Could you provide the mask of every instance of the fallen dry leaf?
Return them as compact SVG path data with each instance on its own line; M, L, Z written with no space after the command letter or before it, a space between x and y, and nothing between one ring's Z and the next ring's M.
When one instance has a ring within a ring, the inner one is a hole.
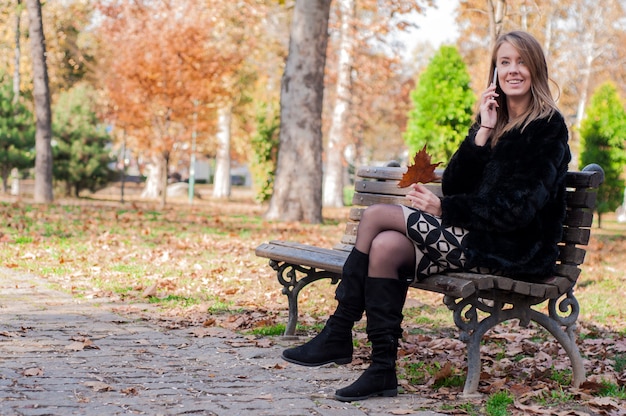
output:
M66 350L77 351L81 351L84 349L99 349L99 347L94 344L93 343L89 338L79 337L78 336L77 340L71 343L66 346L65 347ZM79 339L82 338L82 340Z
M133 396L137 395L139 393L137 388L135 387L129 387L121 390L121 393L124 394L128 395Z
M142 297L147 298L151 297L155 297L157 294L157 292L158 282L157 282L146 288L142 294Z
M112 386L106 383L99 381L89 381L82 383L86 386L91 388L95 391L97 392L108 391L113 390Z
M19 337L22 335L16 332L4 331L2 331L1 333L0 331L0 336L3 336L11 338L12 337Z
M25 369L22 374L25 376L30 377L35 376L39 376L43 375L44 372L43 369L39 368L28 368L30 369Z
M415 413L414 410L410 409L393 409L389 411L390 414L395 415L411 415Z
M271 394L267 394L265 395L257 396L257 399L264 400L273 401L273 396Z
M273 344L273 342L268 338L261 338L255 341L256 345L256 346L262 348L268 348L272 346Z

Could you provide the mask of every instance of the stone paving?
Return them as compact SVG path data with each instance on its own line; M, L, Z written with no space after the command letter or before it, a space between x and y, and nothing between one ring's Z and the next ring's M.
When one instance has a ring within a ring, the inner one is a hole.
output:
M410 394L401 394L395 398L374 398L356 403L342 403L332 398L335 390L348 384L358 377L360 371L344 366L326 366L318 368L307 368L287 363L280 359L280 351L290 343L281 339L260 345L259 341L224 329L206 328L201 336L191 328L171 330L113 313L109 307L75 299L68 295L51 289L44 279L0 267L0 415L112 415L135 414L158 415L216 415L223 416L250 415L372 415L439 415L426 409L439 407L433 401Z

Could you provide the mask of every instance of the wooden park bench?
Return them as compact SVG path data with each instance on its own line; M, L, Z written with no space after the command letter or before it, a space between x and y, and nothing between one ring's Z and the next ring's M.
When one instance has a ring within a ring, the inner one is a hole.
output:
M533 321L545 328L555 337L570 358L573 370L572 385L578 387L585 379L585 371L576 340L575 327L579 312L579 304L573 292L586 252L584 248L589 241L597 190L605 176L599 165L591 165L580 171L570 171L567 175L567 212L555 275L540 283L529 283L495 275L459 272L451 272L434 275L411 285L416 288L443 294L443 302L452 311L454 321L460 332L460 339L467 344L467 376L463 392L464 396L476 396L481 371L480 344L483 335L497 324L516 318L523 327ZM405 195L408 190L397 186L406 168L398 167L365 167L358 168L353 203L342 240L331 249L287 241L271 241L256 247L256 255L270 259L269 265L277 272L277 279L283 287L282 291L288 298L289 316L284 335L294 335L298 317L298 295L304 287L318 280L328 278L334 284L339 283L344 263L355 242L359 221L364 208L376 203L407 204ZM548 301L548 314L533 307ZM441 194L440 183L427 185L436 193Z

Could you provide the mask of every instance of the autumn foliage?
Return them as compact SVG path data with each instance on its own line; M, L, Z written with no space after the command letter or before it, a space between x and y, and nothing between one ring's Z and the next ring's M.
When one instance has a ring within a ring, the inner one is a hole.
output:
M426 144L419 152L417 152L413 159L413 164L408 166L407 171L403 174L402 178L397 186L403 188L415 183L427 183L435 181L439 178L435 172L436 167L442 163L440 162L433 164L431 162L431 157L426 150Z
M201 1L189 0L185 2L158 1L154 2L101 2L100 9L105 17L99 29L101 45L107 52L101 71L110 103L110 117L119 125L132 129L137 135L138 145L158 151L170 149L173 143L189 132L186 128L194 111L200 113L200 120L209 120L207 104L214 103L227 92L229 84L228 79L242 60L243 51L237 46L237 39L230 38L225 43L223 27L210 17L225 10L215 5L210 8Z

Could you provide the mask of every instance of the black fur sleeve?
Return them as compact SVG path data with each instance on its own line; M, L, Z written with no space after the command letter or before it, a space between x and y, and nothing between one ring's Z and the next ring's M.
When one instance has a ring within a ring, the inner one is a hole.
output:
M562 183L570 157L567 141L568 135L567 128L561 115L556 113L550 119L537 120L533 122L522 131L515 130L505 134L491 151L490 159L484 165L482 171L475 155L464 144L450 164L453 169L445 181L459 181L462 185L445 185L448 190L462 191L462 193L449 192L442 200L442 219L445 225L456 225L467 229L491 232L509 232L526 226L557 192ZM480 177L480 183L471 188L471 182L476 180Z

